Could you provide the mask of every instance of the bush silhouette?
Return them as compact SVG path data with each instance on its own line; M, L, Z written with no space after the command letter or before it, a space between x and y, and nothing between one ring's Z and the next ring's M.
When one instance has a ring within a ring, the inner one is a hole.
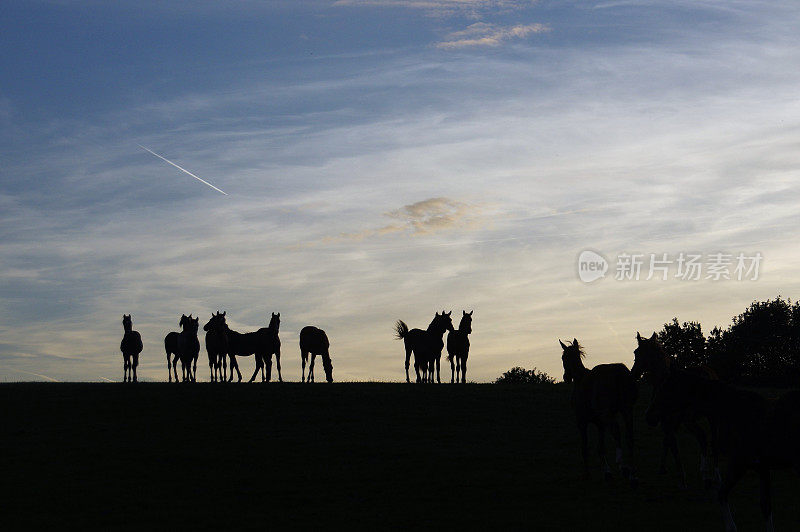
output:
M556 379L543 372L540 371L535 368L528 370L517 366L507 371L494 381L495 384L554 384Z

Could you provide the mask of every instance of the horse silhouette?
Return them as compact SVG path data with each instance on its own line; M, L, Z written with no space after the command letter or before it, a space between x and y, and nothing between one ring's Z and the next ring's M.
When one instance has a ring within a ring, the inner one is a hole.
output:
M629 480L633 487L637 484L634 463L633 408L637 395L636 384L630 372L624 364L600 364L590 370L583 365L584 353L576 338L570 345L559 341L563 351L564 382L574 382L572 402L580 435L585 478L589 476L588 453L588 426L591 422L598 428L597 451L601 459L604 475L607 480L612 474L605 455L605 431L610 430L616 444L616 462L623 476ZM628 464L625 460L619 425L617 419L621 415L624 427L624 437L628 453Z
M182 378L183 382L196 382L196 366L199 355L200 347L197 335L199 324L199 318L192 318L191 314L185 319L183 329L178 336L177 345L177 355L173 360L173 369L177 383L177 362L179 358L182 366Z
M409 373L410 359L412 352L414 355L414 366L416 374L416 382L433 382L434 364L436 368L437 379L440 383L439 372L439 363L444 346L443 337L445 331L454 331L451 317L452 311L448 313L442 311L441 315L437 312L426 330L416 329L409 330L406 324L402 320L398 320L395 326L396 338L404 340L406 381L410 382Z
M211 378L211 382L224 382L226 379L226 370L227 364L226 360L228 351L227 342L227 336L216 323L221 319L224 320L226 313L217 311L204 326L202 330L206 331L205 339L205 343L208 356Z
M260 335L261 348L255 354L256 366L254 374L250 381L253 381L257 373L261 370L262 383L271 381L272 359L273 353L276 358L276 365L278 372L279 382L282 382L280 359L280 341L279 337L280 313L272 313L268 327L259 329L256 333Z
M173 355L176 360L179 358L179 332L172 331L166 335L164 340L169 378L169 382L172 382L172 372L173 364L172 359ZM179 326L183 329L186 325L188 317L185 314L180 317ZM175 382L178 382L177 372L175 372Z
M124 335L120 345L124 361L124 377L123 382L137 382L137 376L138 358L143 348L141 337L139 332L132 330L132 319L131 315L123 315L122 323L124 330Z
M299 341L301 353L302 371L302 382L306 382L305 373L305 369L309 354L311 355L308 376L308 382L314 382L314 367L315 357L319 354L322 358L324 371L326 375L326 379L329 383L333 381L332 372L333 367L329 352L329 341L325 332L317 327L311 326L306 326L301 331L299 337Z
M718 492L718 498L726 531L737 531L729 504L729 493L749 468L757 472L760 482L760 504L766 530L773 531L773 520L771 500L771 469L791 467L800 474L800 456L797 451L800 446L800 391L792 391L782 395L772 407L761 395L751 391L738 389L724 382L707 379L699 375L673 370L669 372L655 395L646 415L647 422L654 426L659 419L686 411L703 411L714 419L721 453L728 456L727 468Z
M700 449L700 471L705 484L709 487L719 478L716 433L714 426L714 418L694 409L688 408L671 412L660 420L663 434L662 451L659 471L665 474L667 456L670 451L675 462L679 483L682 488L686 488L686 475L678 450L676 434L680 425L684 425L696 440ZM663 349L655 333L649 338L644 338L637 332L637 347L634 351L634 363L630 373L636 381L643 376L653 387L653 397L671 371L677 374L674 378L678 379L686 373L691 373L700 377L716 379L716 374L706 366L682 370L672 368L671 364L672 360ZM705 431L698 422L701 417L707 418L711 426L711 452L712 466L708 465L708 438Z
M253 382L260 369L262 373L262 380L265 380L264 373L264 366L268 363L271 367L271 354L277 350L279 352L278 328L279 324L279 314L273 313L269 327L246 333L241 333L229 328L224 314L219 315L207 323L208 330L224 336L227 348L227 353L230 360L230 375L228 381L232 381L236 370L239 383L243 379L236 358L254 355L256 363L255 371L248 382Z
M447 348L448 354L447 358L451 366L451 383L458 383L460 373L460 382L465 383L466 381L467 361L470 344L468 335L472 333L472 318L473 310L468 313L462 310L462 317L457 330L449 332L447 338Z

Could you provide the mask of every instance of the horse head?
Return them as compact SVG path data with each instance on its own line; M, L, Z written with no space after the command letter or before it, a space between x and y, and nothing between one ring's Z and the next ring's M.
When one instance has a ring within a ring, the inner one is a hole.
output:
M655 331L650 338L642 337L637 331L637 347L634 351L634 363L631 372L634 380L638 380L645 373L656 374L663 375L663 371L667 369L666 357L659 343Z
M212 315L208 322L204 325L203 330L206 331L215 330L219 330L225 323L225 318L226 312L221 313L218 311Z
M469 313L465 313L467 312L462 310L462 317L459 326L459 331L465 332L467 334L472 334L472 326L471 328L473 310Z
M435 324L435 328L443 333L446 331L453 331L454 329L452 322L451 312L447 313L443 309L442 314L436 313L434 320L431 325Z
M131 315L127 314L123 314L123 317L122 322L123 326L126 331L131 329L132 325L132 320Z
M559 343L563 350L562 357L562 362L564 369L564 381L568 383L576 381L585 370L582 360L584 356L583 348L579 345L578 341L574 338L572 344L564 344L559 338Z
M279 328L280 324L280 312L277 313L273 313L272 312L270 321L268 327L269 328L277 332Z

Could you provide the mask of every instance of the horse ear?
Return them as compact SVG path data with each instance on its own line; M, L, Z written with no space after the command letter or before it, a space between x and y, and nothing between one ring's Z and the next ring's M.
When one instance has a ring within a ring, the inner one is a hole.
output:
M471 310L468 314L470 316L472 316L474 311L475 310Z
M226 315L226 311L223 311L221 315L224 316Z
M636 337L638 342L641 342L642 338L639 332L637 331Z
M278 312L277 314L276 312L276 317L280 318L280 312Z
M658 333L654 332L650 339L650 340L654 341L657 340L657 334Z
M561 345L562 349L567 349L567 345L565 345L559 338L559 344Z
M573 345L577 346L578 344L578 342L576 338L573 338Z
M467 315L466 311L462 310L462 315L465 316Z
M452 311L451 310L448 314L447 312L447 316L451 316L452 315Z

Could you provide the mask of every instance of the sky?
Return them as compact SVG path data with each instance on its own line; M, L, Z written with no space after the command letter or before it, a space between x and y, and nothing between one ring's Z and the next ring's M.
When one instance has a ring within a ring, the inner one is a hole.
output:
M266 326L272 312L280 312L283 378L300 380L298 331L313 324L329 333L335 380L405 380L403 345L392 337L396 319L424 329L437 311L474 311L468 380L489 382L513 366L534 367L561 378L559 339L578 338L587 351L586 364L632 362L636 331L649 335L673 318L724 327L753 301L782 296L796 299L800 288L800 194L800 3L755 1L289 0L192 3L4 0L0 13L0 380L119 381L122 377L122 314L131 314L144 343L138 373L141 380L167 380L163 339L185 312L206 321L214 311L225 310L230 327L241 332ZM679 255L700 254L706 268L717 252L732 256L731 279L682 279L676 269ZM605 277L586 283L579 277L578 256L589 249L609 262ZM644 257L641 279L615 279L624 254ZM734 257L760 255L758 275L736 279ZM647 280L649 256L666 254L670 270ZM223 195L142 148L146 147L228 194ZM202 348L197 376L208 380L207 356ZM253 360L243 360L243 374L252 372Z

